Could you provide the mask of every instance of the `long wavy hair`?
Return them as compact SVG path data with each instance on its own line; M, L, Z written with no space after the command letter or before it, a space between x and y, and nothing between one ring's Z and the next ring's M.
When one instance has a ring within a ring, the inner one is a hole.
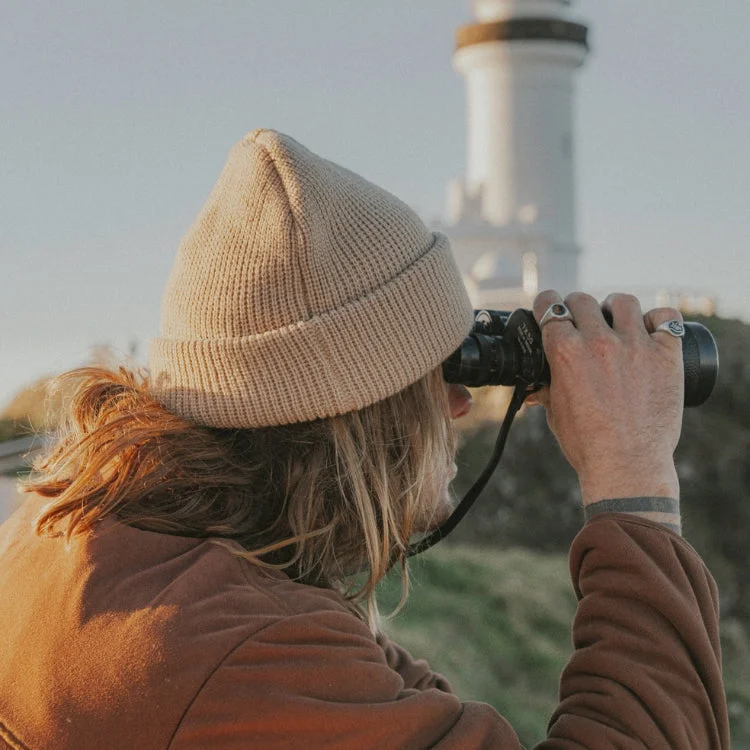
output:
M401 567L402 604L408 595L407 547L412 537L433 527L447 511L448 484L456 446L444 382L439 368L399 393L363 409L329 419L260 429L218 429L194 424L169 412L149 394L148 374L125 369L82 368L59 376L58 386L73 390L58 437L49 450L36 460L23 489L49 499L37 521L37 533L71 536L91 531L104 517L154 532L232 540L241 544L242 556L258 566L282 569L295 579L311 585L337 588L374 630L377 626L376 585L395 564Z

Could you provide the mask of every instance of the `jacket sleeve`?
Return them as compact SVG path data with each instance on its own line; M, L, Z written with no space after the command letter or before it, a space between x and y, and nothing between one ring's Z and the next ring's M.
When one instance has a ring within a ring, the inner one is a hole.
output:
M579 603L573 627L574 653L561 678L560 703L550 722L544 748L589 748L632 747L665 750L729 748L728 714L721 672L717 588L710 574L693 548L676 534L655 523L619 514L606 514L590 520L574 541L570 558L571 574Z
M649 522L604 514L589 522L575 539L571 552L571 570L579 605L573 628L575 651L561 679L560 700L540 749L570 750L618 748L665 750L728 748L727 714L721 678L716 587L699 557L680 537ZM521 748L508 722L486 704L462 701L439 688L418 689L429 670L412 679L413 666L404 667L404 655L380 647L365 626L348 612L333 609L284 617L242 642L216 669L188 709L170 747L177 749L262 747L267 748L387 748L457 750Z

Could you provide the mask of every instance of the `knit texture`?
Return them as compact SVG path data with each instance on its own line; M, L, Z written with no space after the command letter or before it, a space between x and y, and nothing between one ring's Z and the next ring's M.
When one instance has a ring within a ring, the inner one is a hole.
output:
M334 416L367 406L400 391L440 364L460 343L473 324L471 307L445 235L428 230L418 216L401 201L350 171L313 154L290 137L268 130L257 130L234 146L216 185L196 221L182 241L163 298L161 336L151 342L149 357L153 394L171 411L197 423L218 427L247 428L284 424Z

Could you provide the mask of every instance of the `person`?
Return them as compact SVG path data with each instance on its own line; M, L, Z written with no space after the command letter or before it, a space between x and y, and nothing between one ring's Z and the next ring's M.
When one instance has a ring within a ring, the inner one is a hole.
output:
M472 311L445 236L429 230L408 207L383 190L274 131L260 129L237 144L204 208L180 245L163 300L161 336L151 343L148 374L87 368L64 376L75 385L63 432L27 482L28 499L0 531L0 598L6 608L0 650L0 735L6 747L93 750L125 748L519 748L512 726L487 704L460 700L443 679L380 632L374 589L387 571L398 567L406 584L408 544L451 513L449 485L455 471L453 421L471 406L467 390L443 383L441 365L472 327ZM634 297L616 294L605 301L612 328L592 296L544 291L534 303L552 373L552 385L532 398L547 409L549 423L579 477L587 519L571 548L571 576L579 604L572 631L575 649L561 677L560 699L540 748L728 748L727 709L722 685L716 585L698 555L679 535L679 485L672 456L681 430L682 386L680 343L661 326L680 317L674 309L642 311Z

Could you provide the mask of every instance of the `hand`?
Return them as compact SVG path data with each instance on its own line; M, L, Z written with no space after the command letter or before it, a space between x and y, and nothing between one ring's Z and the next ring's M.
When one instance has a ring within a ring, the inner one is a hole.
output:
M549 321L542 331L544 349L550 366L552 385L529 397L526 402L543 404L547 411L548 422L569 462L578 474L585 505L607 498L642 496L679 497L679 487L673 457L681 429L684 383L681 340L663 332L654 333L656 326L665 320L682 319L678 311L668 308L653 309L644 316L637 298L623 294L610 295L601 307L592 296L576 292L565 299L574 321ZM538 322L552 303L563 301L555 291L544 291L534 301L534 313ZM612 328L606 323L602 309L612 314Z

